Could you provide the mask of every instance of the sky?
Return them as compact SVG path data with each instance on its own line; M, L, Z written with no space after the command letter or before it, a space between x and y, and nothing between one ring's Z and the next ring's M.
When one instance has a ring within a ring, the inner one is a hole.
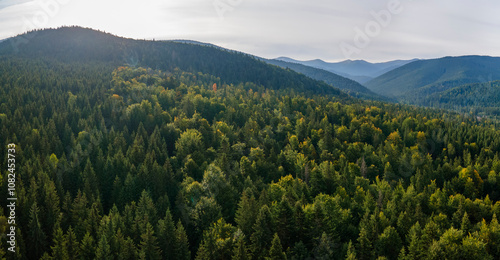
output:
M447 56L476 55L500 56L500 1L494 0L351 0L165 0L161 1L147 0L135 1L123 0L0 0L0 39L8 38L33 29L76 25L105 31L120 36L139 39L154 39L159 40L186 39L212 43L227 48L269 58L284 56L302 60L321 59L327 61L355 60L360 59L377 62L399 59L425 58L435 58Z

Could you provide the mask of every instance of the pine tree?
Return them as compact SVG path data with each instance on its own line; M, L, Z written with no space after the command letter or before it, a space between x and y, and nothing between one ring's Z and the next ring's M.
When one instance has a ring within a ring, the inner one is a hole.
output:
M395 228L391 226L388 226L379 237L376 246L377 251L380 256L384 256L388 259L397 259L398 255L400 252L402 244L400 237Z
M462 218L461 223L460 229L465 233L463 234L467 234L469 233L471 229L471 225L467 212L464 212L464 214Z
M175 255L174 259L185 260L190 260L191 258L191 253L189 249L189 243L187 235L185 230L182 224L179 219L175 232L175 236L176 238L175 245L175 249L174 253Z
M263 257L267 252L267 248L270 243L274 228L273 229L274 223L268 206L264 205L260 210L253 228L254 232L251 237L251 243L252 241L251 249L254 257L257 258Z
M412 226L408 234L407 233L408 250L407 254L408 258L417 260L420 259L425 259L426 251L427 253L427 248L424 247L424 244L422 240L422 230L420 225L418 221L417 223Z
M243 232L246 236L250 236L253 232L252 228L255 222L258 212L257 207L257 203L254 196L251 195L251 191L247 189L243 193L236 212L235 220L238 226Z
M294 214L294 212L287 199L284 195L282 199L278 204L276 210L276 230L279 236L283 238L282 244L286 248L290 247L297 241L296 224Z
M66 244L67 248L68 256L71 256L71 258L78 259L79 257L79 250L80 246L72 227L69 227L69 228L66 235L66 239L67 243Z
M80 256L82 260L90 259L94 259L95 253L95 251L94 240L90 234L90 233L87 232L83 238L80 244Z
M267 257L267 259L272 260L285 260L287 259L286 255L283 251L282 245L281 244L280 239L277 233L275 233L272 241L270 250L269 251L269 257Z
M141 241L139 247L139 258L141 259L154 260L161 259L161 251L158 246L157 243L153 228L151 224L147 223L145 232L141 236Z
M97 199L98 190L99 184L96 174L89 159L88 159L84 170L82 173L82 178L84 186L83 192L93 201Z
M98 260L106 260L111 258L111 251L110 246L106 237L107 236L103 234L100 239L95 253L95 259Z
M53 241L53 245L51 248L52 252L51 255L51 259L58 260L63 260L68 259L69 255L68 256L67 245L67 240L63 233L62 229L58 228L55 232Z
M313 252L314 257L315 255L315 259L324 259L324 260L333 258L333 253L334 253L333 249L333 245L329 237L326 233L327 232L323 232L318 244L314 249Z
M247 248L245 240L245 236L242 231L239 228L235 235L235 240L236 240L233 252L232 259L237 260L249 260L251 259L248 248ZM236 235L239 234L241 235Z
M374 254L372 241L369 239L369 235L367 230L363 227L362 226L358 239L359 247L357 251L358 251L358 256L360 260L370 259L372 258Z
M159 247L162 249L162 253L163 259L172 259L172 255L174 254L175 248L175 224L173 221L172 216L168 208L165 218L158 221L158 230L157 234Z
M31 241L28 245L28 249L27 253L29 258L36 259L40 258L45 251L46 237L41 225L39 218L39 211L36 201L32 206L30 210L29 226L28 233L28 237L29 241Z
M120 228L115 235L115 240L117 244L118 252L118 259L123 260L136 260L137 258L137 251L135 246L134 243L130 237L125 238L121 232Z
M495 214L494 214L489 226L489 237L488 246L487 244L488 251L495 259L499 259L500 257L500 225L497 219L497 215Z
M355 247L353 246L352 241L349 241L348 248L346 256L346 260L355 260L357 259Z

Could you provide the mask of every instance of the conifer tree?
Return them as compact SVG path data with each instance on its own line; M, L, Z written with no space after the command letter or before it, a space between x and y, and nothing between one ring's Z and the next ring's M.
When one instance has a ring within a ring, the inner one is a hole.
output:
M285 260L287 259L286 255L283 251L282 245L281 244L280 239L277 233L275 233L271 245L269 252L269 257L266 259L273 260Z
M139 250L138 254L140 259L155 260L161 259L161 251L158 246L156 237L154 236L154 232L153 228L151 224L147 223L145 232L141 236L141 241L139 246Z
M32 241L28 244L28 248L27 255L31 258L36 259L40 258L45 250L46 241L46 237L41 225L39 218L39 211L36 201L31 207L30 212L28 237L29 241Z
M245 239L245 235L243 233L239 228L235 235L235 243L233 252L232 259L237 260L250 260L251 258L249 251L246 245Z
M94 240L88 231L83 238L80 244L80 256L82 260L89 259L94 259L95 255L95 249Z
M184 228L182 224L179 219L175 232L175 236L176 238L175 245L175 249L174 253L175 255L174 259L186 260L190 260L191 258L191 253L189 249L189 244L188 237Z
M61 228L58 228L55 232L54 238L53 241L53 246L51 246L52 253L51 254L51 259L57 260L61 260L68 259L69 255L67 249L67 238L65 237Z
M174 255L175 247L175 224L173 220L169 209L168 208L165 218L158 221L158 244L162 251L162 255L163 259L173 259L172 256Z
M251 241L252 243L251 248L253 256L257 258L262 257L267 253L267 248L270 243L274 228L273 229L274 223L268 206L264 205L260 210L253 228L254 232L251 237Z
M97 260L101 260L110 259L111 257L111 251L110 246L106 237L106 235L102 234L97 246L95 254L95 259Z
M66 239L67 243L66 244L68 255L69 256L75 259L78 259L79 257L79 250L80 246L78 241L76 235L71 226L70 226L66 234Z
M356 252L354 245L353 246L352 241L349 241L348 248L346 256L346 260L355 260L357 259Z
M258 212L257 207L257 203L254 196L252 195L250 190L246 189L243 193L240 200L236 214L235 220L238 226L243 232L246 236L250 236L253 232L252 228L255 222Z

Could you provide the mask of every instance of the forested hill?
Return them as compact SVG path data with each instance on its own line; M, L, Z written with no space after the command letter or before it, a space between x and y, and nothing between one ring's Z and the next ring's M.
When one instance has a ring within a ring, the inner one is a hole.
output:
M461 56L459 57L447 57L429 60L418 60L386 73L366 83L365 86L376 93L392 97L403 97L411 100L415 94L422 95L427 95L438 92L444 91L448 89L466 84L477 83L482 83L500 79L500 57L478 56Z
M456 259L487 260L500 259L500 130L495 122L450 112L350 98L327 85L241 54L187 44L129 40L98 32L78 28L38 31L16 50L10 44L0 43L0 171L0 233L6 233L11 212L6 205L11 174L16 173L16 249L11 253L6 236L0 236L0 259L127 259L209 260L232 259L350 259L371 260Z
M319 80L343 90L351 95L367 99L387 100L387 98L380 96L363 86L359 83L355 81L336 74L325 70L304 65L301 64L288 62L275 59L269 60L266 59L265 62L284 68L288 68L297 72L305 75L314 79Z
M208 74L218 77L227 84L236 84L250 82L272 89L290 88L300 92L306 92L336 95L346 97L341 91L322 82L314 80L290 70L286 70L269 65L254 58L253 56L212 47L168 41L151 41L127 39L119 37L106 33L78 27L65 27L57 29L49 29L27 33L0 43L0 55L10 57L22 57L30 59L40 58L62 62L103 62L115 66L125 65L146 67L168 71L172 71L177 68L183 71Z
M435 107L459 111L463 113L471 113L480 117L485 116L500 118L500 81L494 81L492 82L468 84L449 89L445 91L431 94L427 96L423 96L415 95L412 100L412 103L424 106Z

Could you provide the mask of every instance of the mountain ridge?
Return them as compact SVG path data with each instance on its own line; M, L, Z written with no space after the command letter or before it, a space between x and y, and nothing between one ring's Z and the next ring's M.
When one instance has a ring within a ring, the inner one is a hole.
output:
M323 82L315 80L295 72L278 68L256 59L251 55L233 51L227 51L212 47L169 41L134 40L87 28L77 27L63 27L55 29L48 29L31 32L15 37L0 43L0 56L32 59L39 58L64 62L103 62L115 66L129 65L134 66L143 66L166 71L178 69L189 72L199 72L221 78L225 84L237 84L251 82L272 89L292 88L298 91L309 92L317 94L330 94L342 97L348 97L343 92Z
M396 68L412 62L419 59L405 60L396 60L377 63L373 63L363 60L346 60L338 62L327 62L320 59L305 61L296 60L288 57L279 57L274 60L279 60L287 62L296 63L321 69L331 72L356 81L363 84L387 72Z
M481 83L500 79L500 58L498 57L471 55L465 56L449 56L437 59L421 60L410 63L388 72L366 83L365 86L379 94L394 97L409 97L418 93L422 92L430 94L443 91L455 87L466 84Z

